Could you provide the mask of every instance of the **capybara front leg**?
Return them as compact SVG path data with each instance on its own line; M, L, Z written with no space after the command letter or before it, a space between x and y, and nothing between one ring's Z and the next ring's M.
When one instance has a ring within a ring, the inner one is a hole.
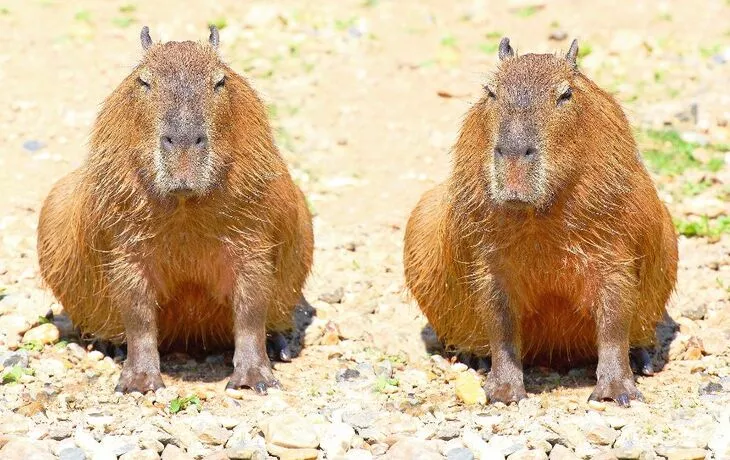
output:
M526 393L523 378L523 369L520 351L520 343L518 325L514 312L510 307L504 295L500 293L488 300L492 306L491 310L493 314L492 322L488 328L492 364L485 388L490 402L501 402L507 404L526 398Z
M597 384L589 399L598 401L605 400L614 400L619 406L629 407L631 399L643 401L643 397L636 387L634 382L629 360L630 347L629 340L633 312L630 307L630 296L624 296L619 287L605 289L603 296L599 300L596 311L598 349Z
M238 389L245 387L251 388L260 394L266 394L269 388L279 388L280 384L274 377L266 347L266 330L267 300L266 295L269 291L266 284L250 278L239 281L236 298L233 305L235 348L233 361L234 371L228 383L226 388Z
M160 372L160 358L158 347L157 313L154 300L145 295L141 294L133 297L132 305L122 308L121 314L125 329L127 344L127 358L123 366L120 378L115 390L124 393L153 391L164 386Z

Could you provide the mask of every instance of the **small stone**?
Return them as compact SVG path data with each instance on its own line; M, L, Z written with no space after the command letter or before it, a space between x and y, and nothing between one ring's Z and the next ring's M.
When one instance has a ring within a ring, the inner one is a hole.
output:
M4 460L55 460L55 456L39 445L38 441L22 438L16 438L11 440L0 449L0 458Z
M656 452L660 455L667 458L667 460L704 460L707 454L706 449L696 448L665 447L657 447Z
M475 456L479 459L488 459L503 460L504 456L502 452L482 439L482 437L473 430L467 429L462 435L462 440L465 446L474 453Z
M225 394L230 397L236 399L242 399L246 396L246 391L237 389L230 388L226 388L225 390Z
M567 38L567 34L568 33L563 30L552 30L548 38L551 40L558 41L562 41L566 39Z
M104 358L104 354L101 352L97 350L92 350L87 354L87 358L92 361L100 361Z
M579 458L568 448L560 444L556 444L553 448L550 453L549 460L579 460Z
M23 343L34 342L38 342L42 344L52 344L58 341L60 336L60 333L57 327L51 323L45 323L47 324L42 324L27 331L23 336L22 341Z
M270 454L280 458L278 460L310 460L317 459L320 451L313 448L288 448L273 444L267 444L267 449Z
M161 460L194 460L194 457L186 453L181 449L173 444L168 444L165 448L161 456Z
M501 452L503 456L508 456L518 451L525 449L525 442L518 438L512 436L494 435L488 442L489 446Z
M50 376L63 376L66 371L66 367L63 361L53 358L44 358L39 360L37 365L33 367L38 373L43 374Z
M604 452L600 452L596 454L591 457L591 460L618 460L618 459L612 451L608 451Z
M330 304L334 304L341 303L343 299L344 295L344 290L342 287L338 287L337 289L331 292L325 293L320 294L318 299L322 301Z
M690 319L694 321L698 321L703 319L707 313L707 305L698 305L696 306L682 311L683 316Z
M342 418L343 422L352 426L358 429L362 429L370 427L375 421L377 417L376 413L372 411L357 411L355 412L347 412L343 413Z
M612 445L618 436L619 432L605 425L594 423L589 423L584 429L586 433L586 437L590 443L600 445Z
M373 460L373 453L367 450L363 449L351 449L344 455L344 460Z
M547 454L542 450L536 450L522 449L508 456L508 460L547 460L548 458Z
M26 332L30 328L31 324L26 318L21 315L15 314L8 314L0 316L0 331L4 332L10 339L13 336L19 336Z
M343 369L337 372L336 377L335 376L337 382L343 382L352 381L358 379L361 375L359 371L355 369L351 369L347 368L348 369Z
M438 449L433 442L425 441L417 439L407 438L401 439L391 446L387 453L387 458L400 459L438 460L443 458Z
M70 447L59 451L58 455L60 460L86 460L87 457L83 450L77 447Z
M25 434L30 430L33 424L30 418L16 413L11 413L8 415L3 415L2 423L0 423L0 433L7 434Z
M351 426L344 423L334 423L330 425L321 433L320 446L327 456L327 458L334 458L344 454L350 448L352 439L355 435L355 431Z
M72 342L67 344L66 348L66 352L74 358L80 360L86 358L87 354L85 349L75 342Z
M599 401L593 400L589 400L588 405L591 409L598 411L605 411L607 407L605 403Z
M0 364L6 368L17 366L24 368L28 368L29 358L27 350L16 350L18 351L8 352L0 354Z
M134 450L127 453L121 456L118 460L160 460L160 456L156 451L148 449L142 450Z
M196 423L192 425L193 429L202 443L216 445L221 445L225 443L231 435L231 431L225 429L218 423L212 420L207 420L201 423Z
M467 405L479 404L484 405L487 401L486 394L477 376L470 372L462 372L457 377L455 383L456 397Z
M61 424L54 424L49 431L48 436L51 439L57 440L61 440L69 438L73 435L73 431L72 426L68 424L63 423Z
M702 348L706 355L722 355L728 347L730 342L729 338L722 330L714 329L705 329L700 331L699 336L702 343Z
M273 416L265 425L263 430L268 446L269 444L292 449L316 449L319 445L319 440L316 431L313 429L312 424L303 418L295 415Z
M469 449L465 448L456 448L447 452L446 457L447 455L447 460L474 460L474 455Z
M222 451L217 451L204 457L203 460L229 460L229 457L226 452Z
M717 382L711 382L706 385L702 387L700 387L699 392L700 395L716 394L721 392L724 390L723 385Z
M108 435L101 440L100 447L102 451L110 453L116 456L120 456L138 448L138 443L137 439L131 436Z

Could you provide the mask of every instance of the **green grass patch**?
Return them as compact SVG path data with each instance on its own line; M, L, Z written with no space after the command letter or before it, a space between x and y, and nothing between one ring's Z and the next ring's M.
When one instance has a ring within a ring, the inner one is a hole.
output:
M1 380L2 384L12 384L19 383L23 375L32 375L34 374L33 370L23 368L17 365L11 368L3 373Z
M88 10L80 10L74 15L74 19L81 22L91 23L91 12Z
M591 54L593 50L591 44L586 42L584 42L579 44L578 57L578 58L582 58L587 56Z
M224 29L228 26L228 22L226 18L224 17L218 17L209 22L209 24L214 26L218 29L220 30Z
M702 146L692 142L685 141L676 130L647 130L638 132L637 139L642 148L643 156L651 170L658 174L676 176L691 168L702 168L711 172L716 172L724 166L724 159L718 156L710 159L704 166L693 154L696 149L701 148L716 153L730 151L730 146L722 144L709 144Z
M136 11L136 6L132 4L126 4L119 7L119 11L122 13L126 14L130 14Z
M440 44L445 47L456 49L458 46L456 37L452 35L446 35L441 39Z
M132 25L135 21L135 19L131 17L127 16L124 16L120 17L116 17L111 20L112 24L118 27L122 28L126 28Z
M199 397L194 395L183 398L176 398L170 401L168 409L171 414L174 414L184 410L193 405L197 406L200 410L201 404Z
M705 237L714 240L718 240L722 234L730 234L730 216L721 216L716 219L709 219L706 215L696 220L687 220L675 219L674 224L679 234L688 237Z
M39 341L34 340L32 341L26 342L20 345L20 349L21 349L29 351L42 351L44 347L44 345Z
M527 18L532 16L536 14L541 8L539 6L533 5L529 5L531 6L527 6L514 10L514 14L522 18Z

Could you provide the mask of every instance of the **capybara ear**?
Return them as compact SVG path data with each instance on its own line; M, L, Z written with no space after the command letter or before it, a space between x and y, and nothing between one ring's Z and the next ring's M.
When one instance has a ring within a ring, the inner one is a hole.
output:
M514 51L510 44L510 41L508 37L505 37L501 39L499 46L499 59L502 60L509 57L514 57Z
M210 32L209 41L211 45L214 49L217 49L219 44L219 33L217 27L214 25L210 25L209 28L210 28Z
M144 26L141 31L140 36L142 46L144 50L147 50L152 44L152 40L149 33L149 29L148 26Z
M566 59L573 68L577 67L577 55L579 50L577 38L572 41L572 42L570 47L566 55Z

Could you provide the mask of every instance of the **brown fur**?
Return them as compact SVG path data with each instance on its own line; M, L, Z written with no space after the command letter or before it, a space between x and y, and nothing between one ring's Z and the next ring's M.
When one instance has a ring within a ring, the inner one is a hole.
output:
M135 308L129 295L150 287L156 302L159 344L162 348L229 347L234 344L232 304L238 279L251 275L269 279L265 285L253 283L264 302L257 307L265 310L267 328L276 331L291 329L293 311L311 266L313 241L311 219L303 194L293 182L273 139L264 104L244 79L220 61L213 46L189 42L151 45L142 62L104 102L93 129L89 156L81 167L59 180L42 207L38 235L38 252L42 276L75 324L86 333L119 342L125 340L121 309ZM154 184L155 161L152 153L157 149L162 104L170 101L150 101L137 81L141 73L154 73L175 60L185 63L190 73L224 72L226 89L205 105L214 175L213 185L205 193L181 199L159 193Z
M553 97L547 97L529 112L540 128L541 174L524 180L541 189L536 205L519 208L504 206L494 200L494 150L504 107L486 95L469 110L453 150L454 165L448 181L425 193L410 217L406 231L404 259L407 285L439 337L447 344L463 351L484 355L490 353L490 329L501 319L494 309L504 296L516 321L516 341L519 354L529 363L568 366L596 360L600 338L596 328L604 315L618 314L604 304L607 292L623 299L617 307L629 314L630 346L646 346L655 343L655 332L676 281L677 253L676 235L667 208L660 202L650 177L642 163L627 119L613 98L564 60L552 55L529 55L503 60L490 86L498 93L521 91L525 87L552 88L568 82L574 94L571 103L555 109Z

